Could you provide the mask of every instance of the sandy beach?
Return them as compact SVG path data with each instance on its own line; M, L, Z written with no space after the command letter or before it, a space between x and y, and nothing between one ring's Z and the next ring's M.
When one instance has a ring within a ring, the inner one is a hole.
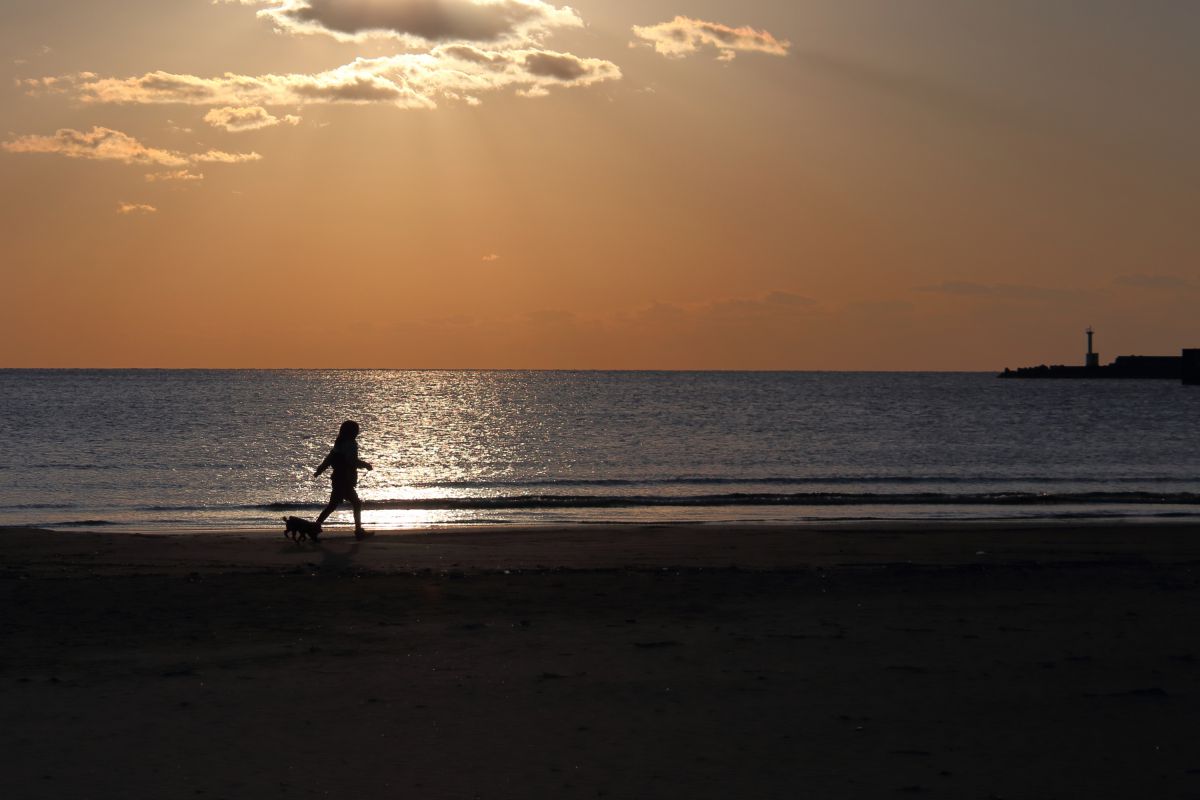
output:
M1200 645L1200 533L1194 525L913 524L813 527L606 526L381 533L361 543L335 530L319 545L293 545L271 530L182 536L0 529L0 589L2 593L0 795L11 798L248 797L640 798L888 797L910 795L959 798L1200 797Z

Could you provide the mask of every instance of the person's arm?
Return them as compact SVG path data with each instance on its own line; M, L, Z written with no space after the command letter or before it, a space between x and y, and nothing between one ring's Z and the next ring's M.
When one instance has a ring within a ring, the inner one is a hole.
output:
M331 466L331 460L333 456L333 451L331 451L325 458L314 473L314 477L319 477L325 470Z
M374 470L371 464L358 458L356 461L356 466L359 468L363 468L369 471Z

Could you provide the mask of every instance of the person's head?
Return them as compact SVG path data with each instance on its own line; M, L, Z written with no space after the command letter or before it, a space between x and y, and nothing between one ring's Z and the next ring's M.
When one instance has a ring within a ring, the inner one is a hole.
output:
M352 420L346 420L341 425L337 438L338 441L350 440L355 438L359 435L360 427L358 423Z

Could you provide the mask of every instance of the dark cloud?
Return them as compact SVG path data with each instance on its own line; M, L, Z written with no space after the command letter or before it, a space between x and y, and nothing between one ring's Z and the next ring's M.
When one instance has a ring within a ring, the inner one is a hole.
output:
M372 2L368 0L279 0L263 13L272 18L285 30L309 33L327 33L343 40L382 34L431 43L463 41L489 43L512 42L538 36L550 28L580 25L579 17L572 9L556 7L541 0L392 0L388 2Z
M467 45L453 45L442 48L441 52L450 57L471 63L494 67L501 70L510 63L510 59L502 53L482 51Z
M536 12L533 8L516 2L484 5L448 0L410 0L406 2L382 4L365 2L361 0L310 0L310 6L286 12L288 16L306 22L315 22L331 30L349 34L357 34L369 31L390 31L417 36L430 41L464 40L489 42L497 40L531 18Z
M141 88L147 91L167 93L182 98L197 102L206 100L213 94L208 86L189 77L174 75L162 72L156 72L144 76L140 82Z
M297 95L308 100L318 100L328 102L348 102L361 103L394 101L403 97L403 92L394 84L373 79L368 77L359 76L339 83L300 83L292 88Z
M568 54L560 54L545 52L538 52L527 55L524 62L529 73L541 77L549 77L564 81L574 81L589 74L589 67L580 59Z
M524 96L536 97L562 86L583 86L621 78L621 71L613 62L532 48L491 51L463 45L438 46L426 52L358 59L339 67L312 74L221 75L208 78L159 72L126 78L110 78L88 73L49 78L21 84L33 93L72 94L85 103L210 105L226 107L205 119L212 124L243 130L284 122L294 124L300 120L293 116L275 117L266 108L321 103L385 103L401 108L436 108L441 98L478 104L480 94L509 88Z

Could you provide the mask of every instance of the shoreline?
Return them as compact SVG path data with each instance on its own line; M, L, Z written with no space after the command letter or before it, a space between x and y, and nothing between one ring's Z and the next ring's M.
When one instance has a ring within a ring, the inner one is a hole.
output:
M585 527L673 526L703 528L739 527L792 528L799 530L845 527L971 527L981 525L1039 526L1160 525L1200 524L1200 505L1166 501L1125 504L1076 505L1053 502L1029 507L1005 504L988 508L950 504L936 509L903 503L892 508L884 504L812 506L771 505L753 506L764 514L728 515L717 513L725 507L675 506L672 513L639 513L636 507L617 509L608 514L581 513L544 515L525 511L463 516L460 509L390 508L387 504L363 510L366 528L388 535L404 532L476 530L567 529ZM37 528L61 531L108 531L116 533L193 534L259 533L274 530L289 515L313 518L319 506L312 506L305 515L298 506L254 515L232 517L220 512L170 519L111 518L101 513L28 519L14 514L0 523L0 529ZM328 527L349 527L349 512L342 509ZM830 513L810 513L819 509Z
M1150 527L1169 527L1200 526L1200 511L1194 516L1175 515L980 517L948 518L841 518L790 520L606 520L513 522L488 520L373 527L369 519L363 520L366 527L381 536L448 533L452 534L485 531L512 532L639 528L689 528L697 530L728 529L793 529L798 533L807 531L830 532L836 530L960 530L995 528L1028 529L1048 529L1145 526ZM250 535L258 537L272 537L280 534L283 525L149 525L103 521L71 523L22 523L0 524L0 531L41 531L57 533L110 533L118 535L219 535ZM352 522L336 521L325 525L326 535L340 536L353 530Z
M207 572L304 569L353 570L363 573L393 573L445 569L472 572L548 569L597 569L730 568L767 571L873 565L988 566L1137 560L1200 565L1200 521L1040 521L1035 522L989 521L953 522L852 522L807 525L619 524L520 526L461 526L432 529L378 531L363 541L355 540L350 530L331 526L318 542L292 543L274 528L202 532L115 531L103 529L0 528L0 572L36 573L51 567L63 575L195 571Z

